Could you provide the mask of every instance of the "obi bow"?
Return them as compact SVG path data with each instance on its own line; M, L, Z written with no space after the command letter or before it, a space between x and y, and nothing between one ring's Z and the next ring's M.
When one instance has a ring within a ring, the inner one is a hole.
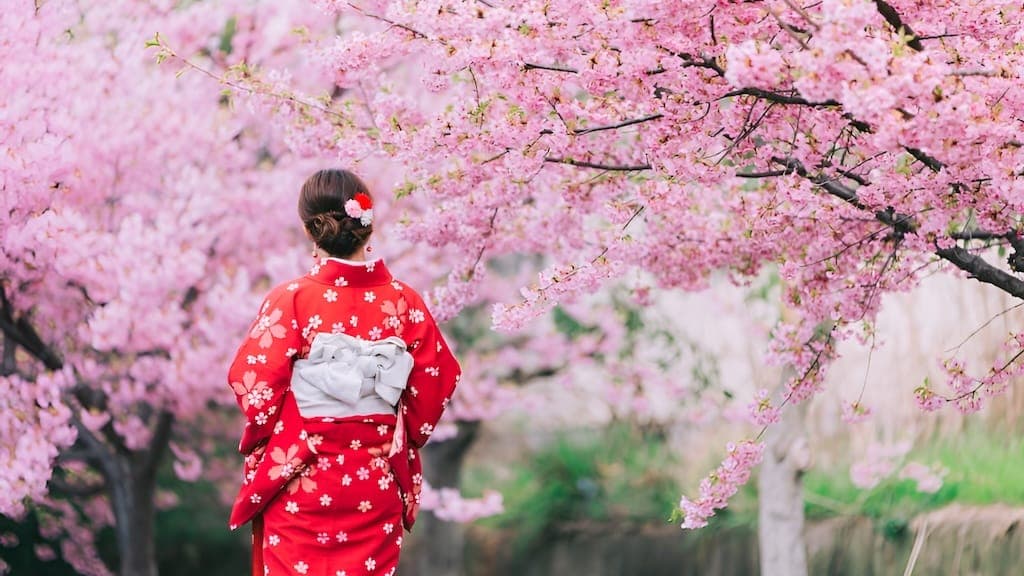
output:
M291 381L291 388L300 414L304 417L342 417L361 414L394 413L413 366L413 359L402 339L394 337L373 341L364 340L340 333L331 334L321 333L314 338L307 358L295 361Z

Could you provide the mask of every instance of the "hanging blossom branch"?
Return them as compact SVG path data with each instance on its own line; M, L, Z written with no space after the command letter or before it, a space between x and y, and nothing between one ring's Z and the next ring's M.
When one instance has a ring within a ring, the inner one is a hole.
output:
M622 268L621 264L606 257L614 244L622 240L622 235L644 210L643 205L635 210L620 230L620 237L608 245L595 257L584 265L571 264L552 267L538 275L541 286L521 289L525 301L514 305L495 304L492 314L492 323L495 329L511 332L522 328L527 322L549 310L565 297L596 289L602 282L619 274Z

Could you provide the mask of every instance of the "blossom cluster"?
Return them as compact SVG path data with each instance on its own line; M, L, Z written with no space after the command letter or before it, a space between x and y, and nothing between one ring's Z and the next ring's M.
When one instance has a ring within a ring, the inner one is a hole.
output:
M457 489L445 488L436 490L428 484L424 484L421 494L421 505L424 510L429 510L441 520L464 523L472 522L478 519L500 514L504 511L503 499L500 493L495 491L489 491L479 498L464 498Z
M679 508L683 515L682 529L694 529L706 526L709 518L713 516L716 509L725 508L729 500L749 479L753 468L762 461L765 444L748 440L737 443L730 443L727 447L727 456L714 472L700 482L698 499L692 500L684 496L680 499Z

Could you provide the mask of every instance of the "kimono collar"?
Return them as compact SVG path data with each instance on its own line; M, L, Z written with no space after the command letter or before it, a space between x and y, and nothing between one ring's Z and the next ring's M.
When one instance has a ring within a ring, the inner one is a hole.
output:
M322 258L310 269L309 276L316 281L327 285L362 287L376 286L386 284L392 281L392 276L382 260L378 259L364 262L359 262L334 258Z

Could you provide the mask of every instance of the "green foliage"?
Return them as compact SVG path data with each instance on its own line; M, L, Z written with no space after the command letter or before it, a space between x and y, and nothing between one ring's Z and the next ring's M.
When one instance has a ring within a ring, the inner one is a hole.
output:
M237 20L233 15L226 23L220 38L219 46L219 50L225 54L231 54L233 47L233 40L237 30Z
M812 470L805 477L806 513L811 518L853 514L875 518L886 537L899 537L899 526L915 515L953 503L972 505L986 505L995 504L1024 505L1024 441L1018 437L1008 437L978 427L951 438L931 442L912 451L906 459L928 464L937 463L949 470L941 488L932 495L918 491L915 481L889 478L870 490L862 490L853 485L846 466L831 470Z
M469 493L492 487L501 490L505 499L505 513L482 522L515 530L519 546L528 546L561 525L588 520L611 521L663 521L679 496L679 487L671 469L674 459L662 437L645 433L638 428L621 424L606 429L581 431L577 434L563 434L537 453L507 481L496 481L492 474L483 470L469 470L465 484Z
M179 506L157 513L155 534L158 568L161 576L187 576L211 574L246 574L249 569L250 555L248 526L232 533L227 526L228 508L219 501L215 486L207 482L188 483L175 478L168 465L161 470L160 486L173 490L180 498ZM19 545L13 548L0 548L0 557L9 564L13 575L73 576L77 573L61 559L60 546L39 537L37 517L30 513L20 524L0 515L0 533L11 532L18 537ZM108 566L117 567L117 553L113 530L107 527L99 532L96 545L100 555ZM33 549L36 544L47 544L57 552L57 560L44 562L36 558Z
M171 487L180 497L180 506L158 513L156 526L157 560L161 576L191 576L199 574L246 574L249 568L249 525L232 532L228 529L227 522L229 510L219 499L216 487L208 482L185 483L168 475L160 485Z

